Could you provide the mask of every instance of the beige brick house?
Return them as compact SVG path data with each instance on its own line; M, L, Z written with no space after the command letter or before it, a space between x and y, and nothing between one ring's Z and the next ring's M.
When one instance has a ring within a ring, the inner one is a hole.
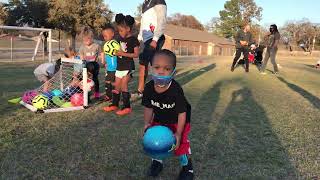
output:
M173 51L178 55L187 56L215 56L224 55L228 56L233 54L235 50L234 42L228 40L217 36L211 33L194 29L168 24L166 27L165 32L166 40L165 44L163 48L169 49Z

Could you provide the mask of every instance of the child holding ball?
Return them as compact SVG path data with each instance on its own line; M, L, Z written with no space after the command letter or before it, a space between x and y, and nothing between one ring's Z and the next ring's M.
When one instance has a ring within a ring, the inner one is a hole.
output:
M106 93L105 97L105 101L107 101L107 102L112 100L112 90L114 90L115 75L117 67L117 56L111 56L107 54L104 53L104 57L101 61L103 65L105 65L106 70L105 79L105 89ZM114 27L110 24L103 29L102 34L103 37L106 42L107 43L112 40L114 39L115 31Z
M116 53L117 57L117 69L115 74L116 78L115 83L115 89L112 94L112 104L104 108L104 111L109 112L118 110L116 114L121 116L126 115L132 112L130 101L130 94L128 88L128 84L131 78L131 74L134 66L133 58L137 58L139 53L139 42L137 38L132 35L132 30L135 22L134 18L129 15L125 16L122 14L117 14L115 19L120 36L120 40L121 50ZM122 96L123 107L118 111L119 106L120 96Z
M191 107L184 95L183 89L181 87L173 78L176 66L176 57L174 53L165 49L156 52L152 62L152 80L146 84L142 99L142 105L145 106L144 113L144 132L148 128L157 125L166 126L172 130L176 138L176 142L175 155L179 157L179 160L182 167L178 179L193 179L193 169L190 156L191 152L190 147L190 142L188 139L188 135L191 129L190 123L191 115ZM162 160L152 159L152 163L148 171L148 175L155 177L159 175L163 168Z

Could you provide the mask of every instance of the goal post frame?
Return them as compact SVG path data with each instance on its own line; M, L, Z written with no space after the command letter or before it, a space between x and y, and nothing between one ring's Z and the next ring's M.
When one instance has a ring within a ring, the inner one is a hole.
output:
M83 73L82 71L83 87L83 99L84 101L83 106L86 107L88 106L88 96L89 92L88 85L87 80L88 82L88 74L86 66L86 61L82 61L74 59L66 58L61 58L61 62L70 63L78 64L82 64L83 67L82 68Z
M4 26L0 25L0 29L17 30L23 30L43 32L48 32L48 41L49 45L48 49L49 51L48 58L49 62L52 62L52 29L46 28L38 28L26 27L10 26ZM31 60L34 61L34 59ZM12 47L11 50L12 52Z
M79 60L75 59L67 58L61 58L61 63L62 61L61 67L59 71L63 71L63 63L69 63L82 65L82 81L83 101L83 105L79 106L71 107L59 107L50 109L46 109L42 110L38 109L31 105L26 103L21 100L19 103L28 109L33 112L47 113L58 112L63 112L79 110L83 110L87 108L88 106L88 102L89 92L90 90L88 86L88 74L86 66L86 61ZM61 84L62 78L60 78L62 74L62 73L59 74L55 74L60 77L58 78ZM62 91L63 89L58 88Z

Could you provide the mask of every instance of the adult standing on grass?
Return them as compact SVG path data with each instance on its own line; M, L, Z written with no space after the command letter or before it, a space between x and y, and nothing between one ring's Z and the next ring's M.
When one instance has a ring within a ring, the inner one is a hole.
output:
M265 71L269 58L270 58L274 68L274 74L276 74L279 72L277 63L276 62L276 56L278 49L278 45L280 38L280 34L275 24L272 24L270 27L270 33L266 35L267 41L267 49L263 62L262 66L260 70L261 74L266 74Z
M152 59L156 51L161 49L165 41L164 31L166 23L167 11L167 6L165 0L144 0L142 7L142 12L140 26L140 31L138 36L138 40L144 42L144 47L143 51L139 56L139 77L138 88L137 92L132 96L141 97L144 90L145 82L148 75L148 66Z
M249 72L249 63L248 59L249 49L252 44L254 44L251 32L250 31L250 24L246 24L242 29L238 31L235 37L236 45L236 54L231 67L231 71L233 72L235 68L235 66L241 55L242 54L243 54L245 63L246 64L245 71L248 72Z

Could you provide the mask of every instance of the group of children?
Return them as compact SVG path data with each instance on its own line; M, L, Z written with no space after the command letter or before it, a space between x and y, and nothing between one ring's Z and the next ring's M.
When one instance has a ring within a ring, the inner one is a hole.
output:
M105 100L112 103L102 109L107 112L111 112L115 111L117 115L125 115L132 112L130 101L131 96L128 88L128 84L132 78L132 73L135 68L134 63L134 58L139 58L139 86L136 94L142 98L142 104L144 107L144 131L153 126L158 125L168 126L174 132L176 139L175 155L179 157L179 160L182 167L178 179L193 179L193 169L190 156L191 155L190 142L188 139L188 135L191 129L190 123L191 115L191 106L184 95L182 87L173 78L176 72L176 57L174 53L169 50L161 49L165 40L163 32L166 15L166 5L164 0L145 0L142 9L143 9L142 22L138 38L133 35L132 31L135 23L135 19L129 15L117 14L115 19L116 27L108 25L104 28L101 34L106 42L113 40L120 42L121 49L113 56L106 55L102 50L101 46L93 42L93 34L92 30L85 28L82 33L83 43L79 51L79 59L86 61L88 72L88 76L92 78L95 83L94 94L94 98L100 98L98 77L100 68L99 63L99 57L102 65L106 67L105 86ZM148 170L148 175L155 177L159 175L163 168L163 162L159 159L152 159L152 163ZM152 73L151 74L152 80L144 84L148 74L148 64L151 64ZM69 58L76 58L76 53L70 48L65 55ZM74 67L73 79L78 76L81 68ZM144 43L144 50L139 54L139 49L140 45L139 40ZM120 99L122 99L122 107L119 108ZM118 38L114 37L116 33L120 34ZM148 14L148 19L143 15Z
M121 115L125 115L131 113L130 96L128 85L132 77L132 73L134 69L134 63L133 59L138 58L139 54L139 47L140 45L138 39L132 35L132 30L135 23L134 18L129 15L125 16L122 14L117 14L115 20L117 25L117 29L120 37L119 36L118 42L120 43L121 49L120 51L116 52L117 60L116 71L110 71L107 66L106 83L106 95L107 93L106 100L111 100L112 104L103 108L106 112L116 111L116 114ZM108 28L103 34L105 40L109 41L113 39L114 29ZM123 106L119 110L120 97L122 100ZM112 83L114 83L114 88L112 88ZM107 57L108 59L113 57Z

